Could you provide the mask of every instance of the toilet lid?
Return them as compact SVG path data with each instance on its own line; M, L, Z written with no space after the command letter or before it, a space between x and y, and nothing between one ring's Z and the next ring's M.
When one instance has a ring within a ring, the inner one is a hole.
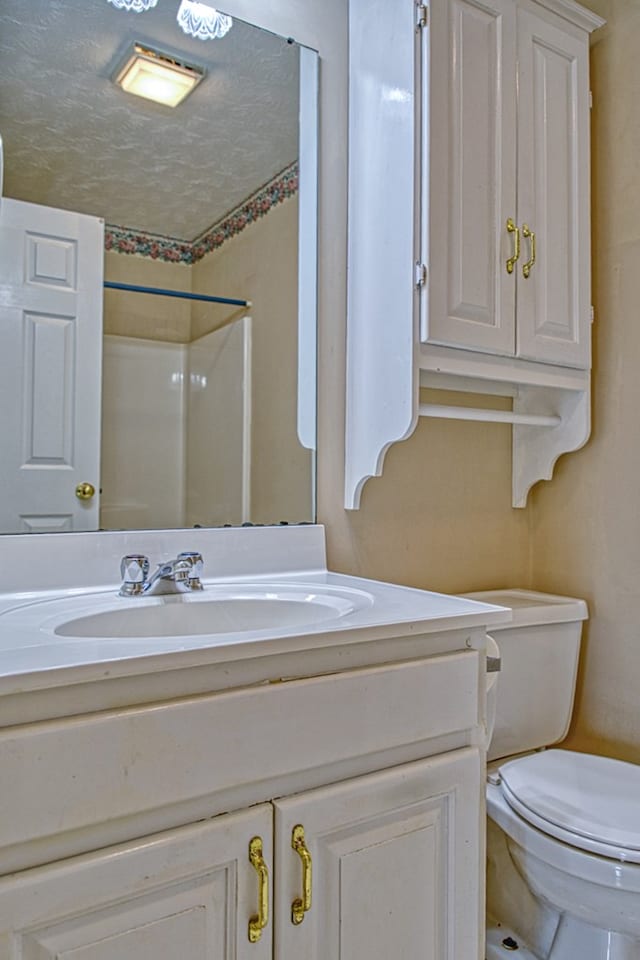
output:
M506 800L523 818L546 833L576 847L616 859L640 863L640 766L603 757L560 750L549 750L505 763L500 767L501 785Z

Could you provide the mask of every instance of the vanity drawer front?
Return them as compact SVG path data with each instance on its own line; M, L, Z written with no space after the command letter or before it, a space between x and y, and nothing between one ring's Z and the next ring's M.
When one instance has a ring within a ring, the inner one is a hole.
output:
M0 734L0 765L3 787L0 803L0 848L185 803L233 790L235 794L254 785L272 784L276 779L473 728L478 724L479 654L471 650L420 660L308 679L276 683L156 705L7 729ZM253 794L257 803L260 787Z

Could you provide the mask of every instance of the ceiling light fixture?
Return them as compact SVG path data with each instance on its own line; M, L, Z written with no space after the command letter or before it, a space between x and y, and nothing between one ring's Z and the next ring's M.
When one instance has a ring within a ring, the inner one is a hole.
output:
M234 23L231 16L223 14L207 4L193 0L182 0L177 15L177 22L185 33L196 38L205 40L222 38L228 33Z
M138 13L144 12L156 6L158 0L107 0L117 8Z
M204 77L205 72L203 68L182 62L167 54L136 43L122 66L113 77L114 82L127 92L174 108L187 97Z

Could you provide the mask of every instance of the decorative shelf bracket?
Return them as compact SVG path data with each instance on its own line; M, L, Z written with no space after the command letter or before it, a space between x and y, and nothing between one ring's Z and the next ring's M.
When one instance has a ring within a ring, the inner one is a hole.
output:
M385 453L394 442L407 438L413 432L418 416L456 420L512 424L512 506L518 508L525 508L530 490L539 480L551 480L556 462L562 454L576 451L587 442L590 432L590 390L586 376L580 389L507 383L486 382L487 394L512 397L512 410L416 402L412 412L410 389L383 404L380 393L368 396L377 416L362 419L360 431L353 424L348 432L345 509L359 509L362 488L370 477L381 475ZM465 378L446 377L441 388L482 393L482 384L476 380L465 382ZM430 381L430 386L437 388L437 376Z
M554 429L529 427L514 424L512 446L512 502L514 507L525 507L530 489L540 480L551 480L557 459L563 454L576 451L586 444L590 434L590 390L552 390L548 388L521 386L513 402L514 412L523 413L531 409L542 410L550 407L559 417L559 423Z

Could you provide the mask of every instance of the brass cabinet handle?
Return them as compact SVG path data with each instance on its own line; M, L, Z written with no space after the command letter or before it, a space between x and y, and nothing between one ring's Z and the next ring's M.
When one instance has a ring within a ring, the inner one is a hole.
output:
M249 848L249 859L251 864L257 872L259 881L259 906L257 915L252 916L249 921L248 932L249 941L254 944L260 940L262 932L268 922L269 894L269 878L267 866L263 856L263 843L261 838L257 836L250 841Z
M92 499L95 494L95 487L90 483L84 482L77 485L75 489L75 494L78 499L85 501Z
M506 264L506 269L508 274L512 274L516 263L520 256L520 232L512 218L509 218L506 223L507 232L515 235L514 240L514 251L513 256L507 259Z
M528 238L530 241L530 259L524 263L522 268L524 277L525 279L529 278L532 268L536 261L536 237L535 232L531 231L527 224L523 224L522 233L524 238Z
M305 913L311 909L312 891L312 858L305 842L305 833L303 825L297 825L293 828L292 837L292 847L302 860L302 885L303 893L302 898L296 898L292 904L292 924L299 925L304 919Z

